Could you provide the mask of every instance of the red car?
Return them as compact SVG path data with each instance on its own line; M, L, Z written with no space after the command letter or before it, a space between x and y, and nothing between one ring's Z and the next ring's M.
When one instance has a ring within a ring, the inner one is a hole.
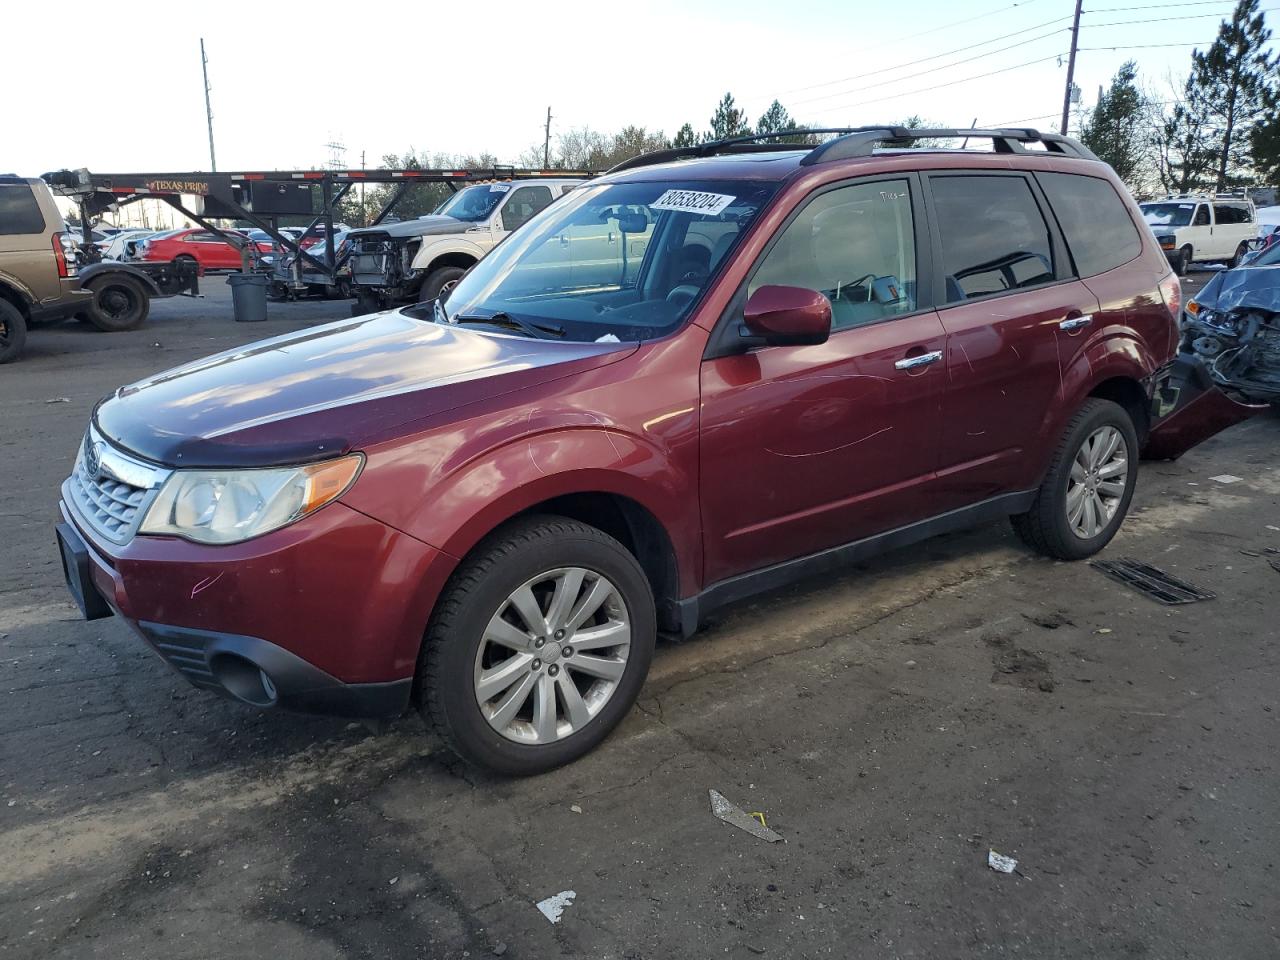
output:
M59 537L70 588L89 618L118 613L189 682L255 706L388 716L417 703L461 756L494 770L525 775L570 761L599 743L633 705L660 634L689 635L714 608L932 535L1007 516L1031 548L1061 560L1089 557L1110 542L1131 503L1142 445L1158 441L1167 457L1255 409L1174 383L1180 286L1120 180L1075 141L1025 130L988 132L994 151L880 150L884 142L945 133L895 129L853 130L814 149L725 142L639 158L567 195L511 235L439 301L348 320L236 349L123 388L99 404L62 497Z
M143 243L139 259L150 261L177 262L186 260L198 262L201 274L211 270L240 270L242 263L240 251L210 231L192 228L170 232L151 237ZM264 254L271 251L271 244L255 243L237 231L223 231L243 238L245 243L252 245L257 253Z

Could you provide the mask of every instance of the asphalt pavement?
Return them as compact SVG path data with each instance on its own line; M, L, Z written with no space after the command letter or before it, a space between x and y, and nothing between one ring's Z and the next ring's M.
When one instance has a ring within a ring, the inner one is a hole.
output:
M273 305L266 324L234 325L224 285L211 278L206 299L158 301L144 330L108 336L73 323L32 331L24 360L0 369L0 482L7 493L0 528L0 957L29 958L621 958L782 957L1274 958L1280 954L1280 665L1274 621L1280 576L1267 549L1280 548L1280 417L1269 414L1232 428L1173 463L1144 463L1130 518L1104 556L1140 558L1217 595L1201 603L1164 607L1080 564L1052 562L1027 552L1003 523L943 537L732 609L688 643L661 647L639 705L602 747L577 764L531 780L494 779L457 764L413 715L382 726L249 710L190 688L117 621L80 622L64 588L52 533L59 490L94 402L120 384L216 350L349 314L346 302ZM709 789L762 818L784 841L771 844L711 816ZM553 925L535 904L564 892L562 918ZM1008 875L988 867L989 850L1018 860Z

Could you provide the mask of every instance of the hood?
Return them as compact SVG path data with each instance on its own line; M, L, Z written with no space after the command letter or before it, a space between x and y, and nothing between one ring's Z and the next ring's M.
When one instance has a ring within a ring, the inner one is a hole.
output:
M350 231L349 236L354 242L364 237L373 236L406 237L460 233L465 232L477 224L441 215L429 215L412 220Z
M1246 266L1215 274L1193 299L1204 308L1221 312L1229 312L1237 310L1258 310L1280 314L1280 266Z
M396 429L466 404L596 367L633 353L637 345L548 341L485 333L421 320L399 310L346 320L251 344L176 368L119 389L95 408L94 421L104 437L150 461L172 466L265 466L329 458L396 435Z

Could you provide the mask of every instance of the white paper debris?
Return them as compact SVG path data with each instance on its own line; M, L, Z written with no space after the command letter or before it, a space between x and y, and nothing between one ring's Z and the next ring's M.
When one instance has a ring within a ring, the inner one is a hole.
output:
M716 790L710 789L709 796L713 815L725 822L769 842L783 841L783 837L731 802Z
M989 850L988 859L988 866L995 871L1008 874L1014 873L1017 867L1017 860L1013 858L1002 855L993 850Z
M1213 481L1225 484L1239 482L1244 478L1228 474L1224 474L1209 478Z
M617 336L611 333L598 337L595 342L600 343L616 343L621 342Z
M553 924L560 922L563 912L576 898L576 892L572 890L566 890L537 903L538 910Z

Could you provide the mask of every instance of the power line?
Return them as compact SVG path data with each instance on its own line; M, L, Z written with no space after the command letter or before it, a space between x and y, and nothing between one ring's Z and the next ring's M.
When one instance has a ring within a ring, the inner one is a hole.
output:
M1059 28L1044 34L984 53L910 74L861 86L858 92L908 80L975 61L1061 34L1065 28ZM856 92L851 90L843 90L797 101L793 104L803 104L850 94ZM862 75L867 76L876 75L872 73ZM948 54L941 54L937 56L945 56ZM936 59L936 57L925 59ZM926 62L922 60L916 62Z
M995 15L1008 12L1019 7L1025 7L1038 0L1021 0L1021 1L979 14L948 23L897 39L885 46L890 47L940 31ZM851 79L855 79L859 77L852 77L829 81L826 81L781 92L781 97L796 93L844 82ZM1067 19L1063 17L1057 19ZM1003 38L993 38L997 40ZM899 65L906 66L911 64ZM1028 29L1037 29L1033 27ZM947 54L938 54L942 56Z
M1022 40L1008 46L999 47L995 50L989 50L983 54L976 54L962 60L957 60L914 73L910 73L903 77L895 77L874 83L865 84L860 90L872 90L877 87L882 87L888 83L897 83L918 77L922 77L929 73L936 73L940 70L945 70L978 60L1023 46L1055 36L1064 31L1065 27L1061 27L1037 37L1033 37L1028 40ZM994 37L990 40L985 40L979 44L972 44L962 47L958 50L949 50L943 54L938 54L900 65L891 69L900 69L904 67L913 67L914 64L925 63L930 60L936 60L942 56L948 56L990 44L994 44L999 40L1006 40L1010 37L1018 36L1018 33L1027 33L1024 28L1016 33L1008 33L1003 37ZM818 96L792 101L796 104L808 104L820 100L826 100L853 92L848 90L839 90L834 93L824 93ZM865 77L876 77L883 70L873 70L868 73L861 73L854 77L845 77L844 81L832 81L832 83L842 83ZM1058 23L1062 20L1071 19L1068 17L1061 17L1048 21L1048 23ZM1045 22L1029 29L1047 26Z
M1172 17L1142 19L1095 24L1081 24L1082 29L1130 25L1145 25L1153 23L1179 21L1195 19L1217 18L1221 19L1222 15L1217 13L1210 14L1184 15ZM1259 10L1260 13L1274 12L1278 8L1267 8Z
M1079 48L1081 52L1112 51L1120 50L1157 48L1210 46L1212 41L1207 42L1169 43L1127 45Z
M1058 53L1046 57L1002 68L982 74L976 75L897 94L893 94L867 100L821 108L813 112L820 113L843 109L851 109L902 97L910 96L960 84L1008 72L1025 67L1060 59L1065 53Z
M1228 6L1232 5L1232 0L1188 0L1188 2L1162 3L1132 6L1091 9L1085 12L1092 14L1152 9L1166 9L1174 7L1201 6L1207 5Z

